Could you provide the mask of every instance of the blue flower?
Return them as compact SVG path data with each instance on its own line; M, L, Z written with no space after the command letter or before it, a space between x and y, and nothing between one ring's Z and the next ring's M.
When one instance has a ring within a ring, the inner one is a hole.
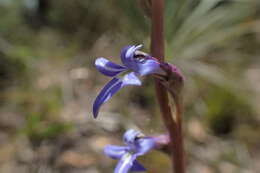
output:
M123 138L126 145L127 146L121 146L109 145L105 147L104 152L105 154L113 159L118 159L119 161L115 169L114 173L126 173L129 171L134 171L139 172L146 171L146 170L136 159L137 157L145 154L155 147L156 146L156 142L154 138L150 137L146 137L141 133L135 130L131 129L131 130L126 131Z
M97 69L103 74L110 77L114 77L111 81L106 84L99 94L94 102L93 107L93 114L95 119L98 115L98 113L101 105L107 101L118 91L125 86L130 85L135 85L140 86L141 82L137 76L142 76L150 74L162 74L163 72L160 67L160 63L156 59L145 53L138 50L143 46L138 44L137 46L131 45L133 46L128 46L124 48L121 52L121 60L123 65L119 65L112 62L102 57L96 59L95 64ZM124 75L118 76L123 73Z

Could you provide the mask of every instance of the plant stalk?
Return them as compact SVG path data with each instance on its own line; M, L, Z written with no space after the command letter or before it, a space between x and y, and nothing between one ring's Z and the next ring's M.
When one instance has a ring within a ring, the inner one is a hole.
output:
M182 107L181 100L175 101L176 109L176 117L177 118L173 119L171 108L170 108L167 90L160 82L159 80L155 79L156 96L159 103L161 113L163 121L169 133L171 141L171 154L174 173L185 173L184 164L184 155L183 148L182 131L181 123L182 111ZM152 0L151 9L151 22L152 26L151 37L151 52L152 56L158 58L159 61L164 62L164 0Z

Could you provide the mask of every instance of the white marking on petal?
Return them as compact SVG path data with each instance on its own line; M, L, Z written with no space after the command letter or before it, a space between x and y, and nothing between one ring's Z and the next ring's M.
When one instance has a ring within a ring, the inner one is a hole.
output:
M130 47L127 51L125 55L125 58L129 57L131 54L132 52L133 54L133 49L135 49L135 46L131 46L133 47Z
M136 50L142 48L144 46L141 44L136 46Z
M122 80L123 80L123 85L136 85L140 86L141 85L141 81L139 79L134 73L135 72L132 72L124 76Z
M134 163L131 163L132 159L132 155L130 153L126 153L123 157L122 159L123 163L118 171L119 172L121 172L127 164L133 165L132 164Z
M126 152L124 150L120 151L114 151L110 150L109 153L109 154L114 155L122 155Z

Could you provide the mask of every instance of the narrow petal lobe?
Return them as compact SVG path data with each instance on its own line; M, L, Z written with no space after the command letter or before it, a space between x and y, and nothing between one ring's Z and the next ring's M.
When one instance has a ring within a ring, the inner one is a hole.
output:
M126 67L116 64L102 57L101 57L97 59L96 58L95 64L97 69L103 74L107 76L113 77L126 70Z
M133 64L134 66L133 62L134 64L133 60L135 51L139 50L142 46L143 45L139 45L135 46L134 45L130 46L126 46L125 49L124 47L121 53L121 60L123 64L127 67L132 69Z
M105 154L113 159L120 159L129 149L129 147L123 146L108 145L104 148L104 152Z
M101 91L94 102L93 107L93 112L94 118L97 118L99 110L101 105L107 101L118 91L122 88L122 80L117 78L113 78L109 83L105 85L105 86Z
M101 91L94 102L93 107L93 113L95 119L98 115L99 110L101 105L107 101L117 92L122 88L125 86L130 85L141 85L141 81L137 78L133 72L130 73L125 75L122 79L120 78L114 78L107 84L105 86Z

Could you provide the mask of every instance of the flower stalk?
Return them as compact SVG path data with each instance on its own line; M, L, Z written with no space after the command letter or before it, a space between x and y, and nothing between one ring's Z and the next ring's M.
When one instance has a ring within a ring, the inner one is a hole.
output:
M159 79L155 79L156 96L160 106L161 115L165 125L169 133L171 141L171 153L173 168L175 173L185 173L184 157L183 142L181 120L183 110L182 105L182 99L181 95L174 90L170 90L163 85ZM153 57L157 57L160 62L164 62L164 0L152 0L151 9L151 53ZM169 103L168 95L166 90L168 89L174 100L175 104L176 112L175 110L176 116L173 118L171 109Z

